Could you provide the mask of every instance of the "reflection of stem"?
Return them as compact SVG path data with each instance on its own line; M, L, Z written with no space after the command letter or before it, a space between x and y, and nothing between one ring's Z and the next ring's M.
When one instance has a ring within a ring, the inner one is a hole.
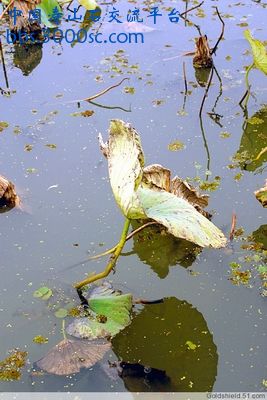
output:
M9 88L9 86L7 74L5 63L4 54L2 44L1 38L0 40L0 50L1 58L3 66L3 70L6 84L6 87Z
M123 78L120 82L109 87L96 94L84 99L70 100L72 101L62 102L58 104L69 104L78 103L83 101L90 102L95 99L100 97L112 90L118 87L124 82L127 80L129 80L129 78Z
M212 82L214 71L214 66L212 66L211 69L211 71L209 79L208 84L205 91L201 104L199 112L199 117L203 116L202 115L202 113L205 101L208 95L209 90Z
M219 90L219 94L216 99L215 103L212 109L213 112L216 113L215 109L216 109L218 102L223 93L223 89L222 80L215 66L213 66L214 70L215 73L219 81L220 85Z
M204 105L212 82L214 70L214 66L212 66L212 67L208 83L202 100L199 112L199 118L201 131L203 139L204 145L207 155L207 171L211 170L210 169L210 154L207 139L206 141L206 136L203 124L202 115ZM209 176L206 172L206 180L210 179L209 178Z
M79 290L80 289L84 286L92 283L100 279L102 279L109 275L109 274L115 266L118 259L121 253L126 241L129 228L130 228L130 223L131 223L130 219L126 218L122 232L120 240L117 246L115 251L111 257L104 271L95 275L89 277L82 281L75 284L75 288Z
M185 90L184 95L183 108L183 112L185 109L186 103L188 91L188 87L186 75L186 69L185 62L183 62L183 72L184 82Z
M98 107L102 108L109 109L113 110L116 109L126 112L131 112L131 109L125 109L121 107L117 106L110 106L102 105L98 103L91 101L89 101L89 103Z
M210 154L208 144L206 137L206 136L203 124L202 116L203 115L199 116L201 132L202 134L204 145L207 155L207 156L206 178L207 182L209 178L209 174L207 172L210 171Z
M222 80L214 64L214 72L215 72L220 84L219 93L212 108L212 112L209 112L208 114L213 121L221 128L224 126L220 123L220 118L222 118L222 115L221 115L216 112L216 108L220 98L221 97L223 93L223 89Z

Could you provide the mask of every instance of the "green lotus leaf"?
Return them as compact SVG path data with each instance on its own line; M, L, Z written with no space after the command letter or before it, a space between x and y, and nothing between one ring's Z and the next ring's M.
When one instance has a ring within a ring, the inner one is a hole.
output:
M89 317L75 319L74 322L67 327L67 333L75 337L86 339L94 339L106 337L112 337L125 328L131 321L130 313L132 309L132 294L122 294L118 291L114 291L109 284L105 283L100 287L98 287L92 291L88 301L90 309L93 311L94 315Z
M51 16L56 8L58 13L62 13L61 8L57 0L42 0L40 4L38 4L37 8L41 10L41 19L43 24L47 26L46 27L50 28L54 28L58 25L54 22L52 22L48 19L51 19Z
M248 41L252 49L253 57L255 66L261 71L265 74L267 75L267 54L266 49L264 45L261 41L258 40L253 38L250 31L245 29L244 34L245 37Z
M167 228L168 232L177 237L182 238L197 244L202 247L211 247L218 248L226 246L226 239L221 231L212 223L195 209L190 203L185 200L165 191L156 191L143 185L137 192L143 208L148 218L155 220Z
M78 0L79 3L87 10L95 10L98 6L97 2L94 0Z

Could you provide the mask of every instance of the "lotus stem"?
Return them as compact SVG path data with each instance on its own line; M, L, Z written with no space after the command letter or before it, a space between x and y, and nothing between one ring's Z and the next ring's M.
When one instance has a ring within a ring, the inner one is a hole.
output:
M65 319L63 319L62 322L62 330L63 338L66 340L67 339L65 329Z
M78 290L87 285L104 278L109 275L112 270L115 266L118 259L121 253L126 242L128 233L130 226L131 220L127 218L126 218L119 242L104 271L102 272L89 277L82 281L75 284L75 288Z
M239 104L242 108L242 104L245 100L244 107L246 110L248 102L250 95L250 86L248 78L249 77L249 73L254 66L254 64L251 64L248 68L246 72L245 78L246 88L247 88L246 92L240 101Z

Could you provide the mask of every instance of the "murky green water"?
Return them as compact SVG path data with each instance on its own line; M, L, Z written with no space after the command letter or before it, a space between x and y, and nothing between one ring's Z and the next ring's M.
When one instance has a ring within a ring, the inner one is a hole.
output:
M44 284L78 300L71 285L84 277L87 272L104 270L105 260L72 266L88 257L114 245L120 236L123 220L113 198L107 176L107 165L98 148L97 132L106 133L111 118L118 118L131 122L140 133L147 163L161 163L183 178L198 176L205 181L207 164L211 173L210 182L217 176L221 177L219 189L211 193L209 210L214 210L213 222L229 237L233 211L237 216L237 227L244 227L244 238L262 227L261 241L266 241L265 211L252 193L262 186L266 175L264 154L257 162L247 164L242 157L254 159L267 144L266 77L259 71L252 71L250 77L254 96L250 98L248 110L249 118L254 115L264 121L255 125L248 124L238 103L244 92L244 67L252 64L248 44L243 37L241 24L247 23L256 38L266 40L266 5L248 0L240 3L207 1L203 7L205 17L191 16L214 45L222 28L211 7L217 4L225 20L225 40L221 42L214 62L222 82L222 92L215 110L221 117L218 125L208 116L220 92L220 83L215 75L203 113L204 138L200 127L198 112L205 89L197 83L191 57L182 57L183 52L193 51L196 30L181 23L177 26L164 22L157 24L154 31L145 34L145 44L105 45L78 44L73 46L48 43L25 58L25 54L5 45L9 86L17 92L8 97L0 95L0 120L9 122L9 128L0 133L0 172L14 182L22 198L25 211L13 210L0 216L0 270L1 274L0 295L0 359L5 359L8 349L19 348L29 352L29 364L24 368L21 380L16 382L1 382L1 391L122 391L126 390L185 391L264 391L262 380L266 378L266 349L265 298L261 296L263 282L258 278L257 262L245 264L244 257L252 254L241 248L242 239L236 240L226 249L196 251L194 246L182 241L143 235L128 243L113 275L108 278L117 287L138 297L149 299L167 298L163 304L148 306L138 312L132 324L112 341L112 349L101 363L70 378L31 375L31 365L61 340L61 321L48 311L44 303L33 298L33 291ZM104 371L107 360L114 361L121 357L125 361L138 362L166 372L168 379L160 379L148 384L143 378L127 377L113 381ZM98 99L99 104L116 107L113 110L81 102L81 109L95 111L91 118L74 117L69 114L79 111L77 103L63 103L72 100L85 98L117 82L124 76L131 78L126 86L135 87L135 94L125 94L121 86ZM243 270L252 269L249 285L234 285L231 279L230 262L241 263ZM184 106L183 62L185 62L189 93ZM178 140L186 146L179 152L170 151L168 145ZM39 345L31 341L39 334L49 338L49 344ZM237 151L241 153L235 169L227 168ZM186 341L198 344L197 350L187 350ZM126 57L129 65L121 68L120 57ZM117 3L121 11L127 10L130 5ZM114 54L121 49L126 52L115 59ZM165 7L173 6L174 2L164 2ZM0 87L5 87L2 71ZM24 151L27 145L33 146L31 151ZM132 110L127 113L116 106ZM241 180L233 178L241 172ZM182 11L185 3L179 2ZM55 149L46 145L56 144ZM107 23L102 29L110 29Z

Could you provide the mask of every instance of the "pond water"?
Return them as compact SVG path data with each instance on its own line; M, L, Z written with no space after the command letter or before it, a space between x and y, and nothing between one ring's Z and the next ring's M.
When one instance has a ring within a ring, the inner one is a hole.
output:
M190 17L209 38L211 47L215 44L222 26L214 12L217 4L225 21L225 40L221 41L214 61L221 83L215 74L204 107L202 132L198 115L205 88L197 79L191 57L182 55L194 49L195 28L181 21L176 25L163 18L155 25L146 23L155 30L144 33L144 44L58 44L50 42L27 52L9 45L3 40L9 86L14 93L9 96L0 95L0 119L10 125L0 133L0 173L14 182L23 202L23 210L14 209L1 215L0 242L0 359L5 359L8 350L16 348L27 351L29 361L19 381L0 382L2 391L207 391L265 391L263 381L266 377L266 335L264 283L256 269L262 262L260 254L242 248L246 237L254 232L255 240L266 246L266 226L265 211L254 195L254 191L263 186L266 175L266 153L253 162L267 142L266 78L259 70L253 70L250 74L253 95L248 102L248 117L257 117L250 124L238 104L245 91L245 69L252 61L249 45L243 37L243 31L247 26L259 40L266 40L266 4L247 0L236 3L226 0L222 2L208 1L198 10L191 12ZM59 377L51 375L34 376L31 365L61 340L61 321L46 307L46 303L34 298L32 293L41 286L47 286L79 302L72 284L84 278L88 272L99 272L104 270L106 259L81 264L88 256L112 247L119 239L123 223L123 218L114 200L108 180L107 163L99 150L97 136L100 131L106 139L110 119L115 118L131 122L140 134L147 164L159 162L184 179L190 177L202 184L220 178L218 189L210 193L209 209L213 212L213 222L229 237L233 212L237 217L237 226L245 231L224 250L200 250L188 243L145 232L128 242L113 274L107 279L117 288L136 297L152 300L166 298L162 304L148 305L136 312L132 324L112 340L112 347L103 360L92 368L70 377ZM132 376L126 373L124 378L114 380L106 372L108 360L112 362L129 357L129 361L165 371L167 376L147 382L142 376ZM109 108L72 100L83 99L119 82L123 77L129 77L129 81L95 101ZM239 263L243 271L250 270L251 277L248 282L235 283L236 271L232 263ZM134 6L131 1L115 3L122 14ZM165 15L177 2L162 1L158 3ZM40 345L32 342L36 334L48 337L48 344ZM86 118L70 114L91 109L95 114ZM185 67L189 93L184 97L183 62ZM221 116L217 122L209 117L217 98L215 112ZM185 146L176 152L169 146L178 140ZM198 350L185 348L186 342L199 344ZM99 28L108 33L112 28L107 21ZM134 87L134 94L124 92L125 86ZM150 3L137 1L133 4L142 8ZM1 88L6 86L1 70ZM179 2L180 11L184 10L185 2ZM64 21L63 29L72 25ZM74 24L73 29L78 30L79 24ZM128 29L124 23L122 32ZM2 30L7 29L3 21Z

